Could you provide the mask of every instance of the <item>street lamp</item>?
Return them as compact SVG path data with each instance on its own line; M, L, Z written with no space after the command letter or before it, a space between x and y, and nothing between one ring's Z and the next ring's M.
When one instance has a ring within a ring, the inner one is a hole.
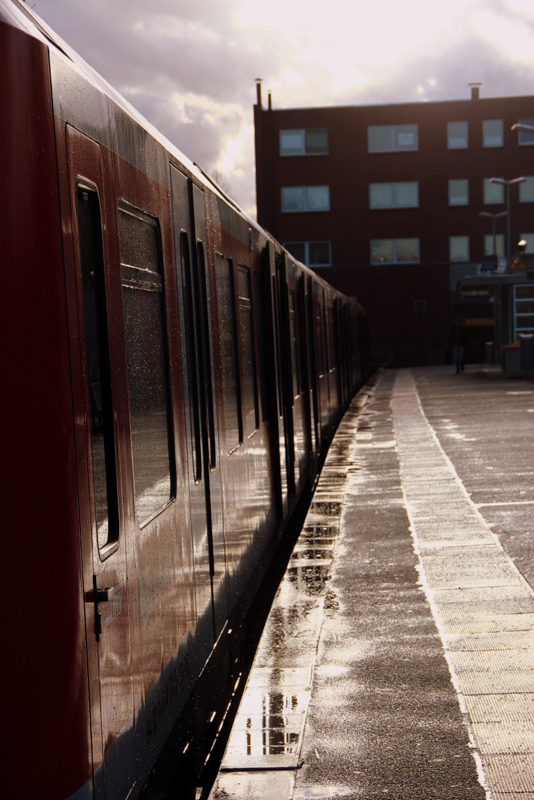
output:
M532 133L534 133L534 126L523 123L516 123L511 126L511 131L517 130Z
M507 194L507 259L510 263L511 255L511 226L510 203L510 186L526 181L526 177L520 177L510 180L494 177L489 179L489 183L494 183L506 186Z
M492 219L493 250L493 254L495 257L495 262L497 265L496 239L496 219L508 215L508 211L503 211L495 214L488 212L479 212L479 216L484 217L488 217Z

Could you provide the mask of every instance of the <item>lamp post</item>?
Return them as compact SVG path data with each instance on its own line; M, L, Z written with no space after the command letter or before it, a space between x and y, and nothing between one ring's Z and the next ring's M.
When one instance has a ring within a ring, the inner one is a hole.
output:
M479 212L479 216L484 217L488 217L492 219L493 250L493 254L496 260L495 262L497 265L496 240L496 219L508 215L508 211L498 212L500 213L493 214L489 212Z
M530 133L534 133L534 126L523 123L516 123L511 126L511 131L517 130Z
M526 177L519 177L514 179L508 180L502 178L492 177L488 182L499 184L505 186L507 191L507 259L510 263L511 255L511 226L510 203L510 186L526 181Z

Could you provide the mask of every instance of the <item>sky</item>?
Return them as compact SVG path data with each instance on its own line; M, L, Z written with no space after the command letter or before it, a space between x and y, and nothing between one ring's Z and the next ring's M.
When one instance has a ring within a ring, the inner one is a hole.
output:
M271 90L274 109L334 105L360 105L470 98L469 82L482 82L481 98L534 94L534 0L352 0L134 0L26 0L40 16L177 147L210 174L220 178L225 189L248 213L255 214L253 105L256 101L255 78L262 78L264 105Z

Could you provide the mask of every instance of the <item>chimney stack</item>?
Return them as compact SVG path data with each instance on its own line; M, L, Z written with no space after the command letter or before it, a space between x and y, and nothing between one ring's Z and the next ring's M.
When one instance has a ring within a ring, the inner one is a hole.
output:
M262 79L260 78L256 78L257 100L257 105L261 110L262 106L261 85Z
M471 87L471 99L474 100L478 100L480 96L480 87L483 83L471 83L467 84Z

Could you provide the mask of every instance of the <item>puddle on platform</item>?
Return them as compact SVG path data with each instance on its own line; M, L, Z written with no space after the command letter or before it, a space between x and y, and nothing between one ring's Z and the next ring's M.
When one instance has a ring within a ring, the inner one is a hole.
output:
M317 549L309 548L307 549L297 550L292 553L291 560L294 561L331 561L332 555L332 548L319 548Z
M259 687L248 689L239 713L235 721L225 759L225 766L246 768L252 764L256 767L273 765L273 757L288 765L296 765L296 760L300 747L306 709L309 698L309 689L281 691L263 689Z
M294 565L294 562L290 562L286 575L286 580L290 583L294 583L299 590L308 596L315 596L323 591L324 586L330 575L330 563L317 565Z
M336 502L318 501L320 502L312 502L308 513L311 514L321 515L329 517L336 517L340 515L342 503Z
M316 798L316 800L320 798L334 798L347 796L352 791L344 787L334 786L315 786L311 787L305 787L299 788L297 792L293 796L293 800L304 800L308 798Z
M327 526L306 527L301 533L297 543L296 548L301 548L307 546L312 546L315 544L331 544L339 535L339 527Z

